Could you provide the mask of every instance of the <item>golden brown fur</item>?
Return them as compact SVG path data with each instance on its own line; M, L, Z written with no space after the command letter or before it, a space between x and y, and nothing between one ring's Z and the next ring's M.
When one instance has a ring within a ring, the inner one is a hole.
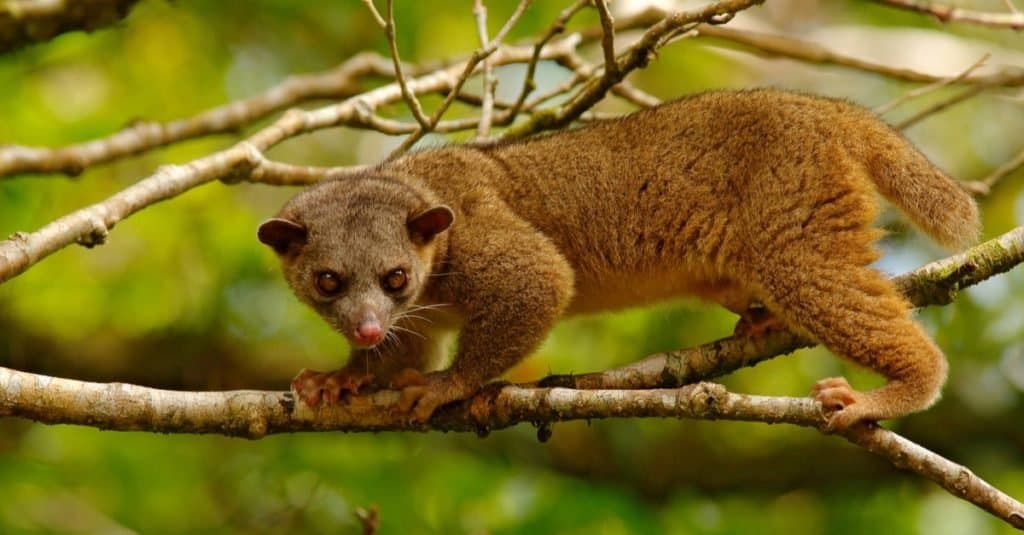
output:
M425 354L447 330L460 329L458 353L451 368L419 378L397 380L417 418L425 419L437 405L467 396L534 350L561 315L641 305L684 294L710 298L741 314L754 304L764 305L781 323L818 341L837 354L880 372L890 380L882 388L864 393L854 391L840 378L819 382L815 394L833 412L830 423L841 428L861 420L889 419L928 407L938 396L947 371L944 356L910 317L908 305L870 264L875 258L877 190L938 241L954 248L970 243L979 231L975 203L905 140L868 111L845 102L774 90L705 93L617 119L521 142L447 147L422 151L384 163L366 175L315 186L289 203L279 216L309 230L309 239L282 254L285 272L297 294L308 301L305 274L333 263L391 265L380 257L413 250L423 265L414 300L379 313L391 324L417 333L398 331L396 343L356 351L348 368L296 386L312 392L307 402L319 402L325 380L345 382L357 367L386 384L403 367L425 368ZM402 238L404 220L440 203L450 208L455 220L424 245ZM395 319L410 303L438 307L417 312L422 318ZM326 316L347 314L352 304L337 310L320 309ZM351 199L373 200L373 207L357 207ZM363 214L352 221L351 209Z

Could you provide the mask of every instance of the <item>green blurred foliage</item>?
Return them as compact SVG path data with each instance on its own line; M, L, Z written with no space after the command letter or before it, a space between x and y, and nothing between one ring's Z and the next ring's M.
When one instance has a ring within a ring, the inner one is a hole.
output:
M1009 533L1006 526L913 475L901 474L861 450L811 431L782 426L718 422L636 421L559 424L550 443L540 444L529 426L497 433L485 439L450 435L288 435L251 442L227 438L114 433L0 419L0 533L247 533L251 532L358 533L355 508L379 504L384 533L862 533L883 527L887 533ZM272 254L255 241L254 228L295 192L286 188L213 183L147 209L118 225L102 248L63 250L0 288L0 365L104 381L125 380L175 388L283 387L300 367L330 368L344 361L344 342L290 296ZM148 0L120 25L92 34L72 34L0 58L0 143L56 146L104 135L135 119L171 120L262 91L291 73L327 69L362 49L386 52L386 43L360 2L164 2ZM953 368L945 399L931 411L891 424L906 435L969 466L1014 496L1024 496L1024 409L1024 275L1019 269L963 293L954 305L924 311L919 316L949 356ZM653 352L702 343L730 333L735 317L711 306L685 300L645 310L566 320L535 355L509 374L514 379L605 369ZM847 97L875 107L912 88L867 74L760 59L690 39L667 48L633 81L664 99L709 88L776 85ZM86 171L75 182L52 176L0 179L0 233L30 230L132 184L163 163L182 163L230 145L237 137L224 135L191 141ZM987 95L960 105L907 131L930 157L959 177L981 177L1022 147L1021 102ZM836 2L805 9L793 2L764 8L762 18L794 34L841 24L965 39L1021 50L1017 35L937 23L863 3ZM396 15L402 59L425 62L457 57L477 46L469 2L397 2ZM842 373L864 388L880 380L815 348L723 378L732 390L764 394L803 395L817 378ZM276 159L321 165L374 162L398 142L376 133L332 129L286 142L270 154ZM983 202L987 237L1024 223L1024 176L1018 171ZM899 273L943 254L887 216L892 233L881 269ZM536 2L510 36L512 42L537 34L566 3ZM521 83L522 67L499 69L499 94L511 99ZM514 2L489 2L492 34L511 12ZM915 101L887 117L895 120L951 94L948 90ZM548 88L566 75L560 68L543 63L537 81ZM584 12L569 29L595 25L594 12ZM610 99L601 109L624 112L629 106ZM408 119L408 111L397 105L383 114Z

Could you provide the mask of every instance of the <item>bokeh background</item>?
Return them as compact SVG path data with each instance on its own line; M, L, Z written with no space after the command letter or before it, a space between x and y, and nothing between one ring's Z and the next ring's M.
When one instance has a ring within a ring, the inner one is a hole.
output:
M557 424L550 442L540 443L529 425L485 437L449 434L307 434L269 437L255 442L221 437L108 432L0 418L0 533L357 533L356 508L378 505L384 533L864 533L985 534L1011 532L1007 526L917 476L899 472L867 452L809 429L748 423L676 421L601 421ZM298 368L337 368L348 354L344 341L290 295L272 253L255 240L255 228L296 190L262 185L212 183L145 210L118 225L106 245L95 249L67 248L0 287L0 365L66 377L193 390L240 388L284 389ZM167 121L260 92L289 74L327 69L363 49L386 53L386 42L360 2L143 0L124 22L92 34L74 33L0 57L0 143L55 146L102 136L138 118ZM1018 499L1024 495L1024 270L1018 269L963 293L953 305L925 310L919 316L952 361L944 399L933 410L890 424L910 438L967 466ZM1024 67L1024 44L1019 33L940 23L865 2L781 0L737 17L732 25L812 40L848 54L938 74L955 74L989 51L992 68ZM713 306L682 300L651 309L566 320L537 353L509 374L512 380L603 369L661 350L693 345L730 334L735 317ZM663 98L719 87L781 86L847 98L875 108L916 86L846 69L764 59L709 39L690 39L666 47L649 68L630 77L637 85ZM224 135L191 141L88 170L76 181L46 176L0 178L0 235L32 229L130 185L165 163L182 163L230 145L237 137ZM960 179L980 178L1024 148L1024 103L1020 91L991 91L920 123L906 132L931 159ZM404 59L415 62L460 57L477 46L469 0L397 3L398 38ZM723 379L736 392L803 396L820 377L846 373L861 388L881 381L817 348L773 360ZM376 162L400 140L371 132L336 128L289 141L270 152L272 158L304 164L337 165ZM882 270L898 274L945 254L887 213ZM982 201L986 238L1024 223L1024 171L1016 171ZM542 30L568 2L544 1L533 5L508 40L525 40ZM947 89L913 101L884 116L894 122L952 94ZM515 94L523 69L498 69L500 95ZM492 34L511 11L515 2L489 2ZM550 87L567 73L546 63L537 72L541 87ZM579 14L569 29L596 26L593 10ZM610 98L600 109L626 112L630 106ZM614 4L620 16L642 4L621 0ZM961 4L1001 11L1002 1ZM407 110L397 105L384 113L408 120ZM466 137L428 137L427 145Z

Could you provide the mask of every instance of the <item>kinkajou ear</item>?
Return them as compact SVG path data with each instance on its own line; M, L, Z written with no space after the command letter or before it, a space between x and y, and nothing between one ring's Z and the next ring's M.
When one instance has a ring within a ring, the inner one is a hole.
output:
M272 248L279 254L285 254L291 247L305 244L307 240L307 230L303 225L287 219L279 218L272 218L260 225L257 234L259 240Z
M438 205L410 216L407 222L407 227L411 238L414 242L422 244L428 243L438 234L448 229L454 221L454 213L450 208L444 205Z

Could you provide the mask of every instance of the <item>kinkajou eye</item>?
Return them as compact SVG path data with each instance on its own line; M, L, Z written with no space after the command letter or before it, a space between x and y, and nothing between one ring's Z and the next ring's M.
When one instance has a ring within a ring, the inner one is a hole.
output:
M387 273L381 280L381 284L384 289L390 292L398 292L405 288L408 282L408 278L404 269L400 268L396 268Z
M316 278L316 283L317 289L324 297L334 297L341 293L344 289L344 282L338 274L330 271L319 272Z

